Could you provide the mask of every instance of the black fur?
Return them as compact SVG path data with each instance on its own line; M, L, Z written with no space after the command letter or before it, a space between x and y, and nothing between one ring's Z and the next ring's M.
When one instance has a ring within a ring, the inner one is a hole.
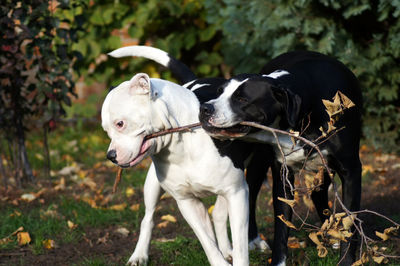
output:
M286 53L274 59L263 68L262 73L270 73L280 69L291 73L277 78L266 77L262 75L252 75L246 82L242 83L232 95L229 102L232 112L243 121L253 121L269 126L277 119L279 119L279 128L285 130L292 129L296 131L304 132L303 137L312 140L321 135L320 126L326 129L329 118L321 99L331 100L338 90L342 92L354 102L356 106L345 111L335 126L343 129L323 143L319 148L328 150L327 158L329 167L337 172L342 182L342 199L346 207L353 212L360 209L361 189L361 163L359 157L359 146L361 126L361 110L362 102L361 91L357 80L353 73L340 62L321 53L303 51ZM284 203L276 199L285 195L284 186L280 177L280 164L273 159L272 170L274 180L273 191L275 217L281 214L290 219L292 214L291 209ZM275 218L275 230L273 248L272 264L279 264L287 255L288 227L279 220ZM327 190L330 183L330 177L325 173L324 184L319 192L312 192L312 198L321 220L327 219L323 213L323 209L328 209L328 201ZM346 242L341 242L341 265L350 265L356 260L357 236L356 234ZM200 121L205 125L205 129L214 133L220 129L210 129L209 119L214 114L208 110L214 110L210 103L206 103L207 112L201 107ZM242 80L243 75L232 79ZM293 181L293 169L289 176ZM305 124L309 125L305 130Z

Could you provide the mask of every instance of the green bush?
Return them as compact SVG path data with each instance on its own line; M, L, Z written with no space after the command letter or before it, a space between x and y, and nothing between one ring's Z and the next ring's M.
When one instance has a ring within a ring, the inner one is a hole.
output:
M308 0L273 0L269 1L257 0L248 1L234 0L225 0L217 2L210 0L206 0L207 12L207 21L218 21L219 28L223 33L222 42L224 59L227 64L235 67L235 73L256 72L271 58L287 51L303 49L318 51L336 57L349 67L354 72L361 82L364 98L364 138L377 147L392 151L400 152L400 130L399 126L400 116L399 88L400 82L400 2L384 0L371 1L363 0L352 1Z
M117 60L113 59L99 60L99 56L121 46L121 42L117 34L111 34L116 30L126 29L130 36L137 39L139 44L147 44L163 49L187 64L200 77L207 76L228 75L233 73L258 72L264 64L273 57L290 50L305 49L317 51L336 57L352 69L359 79L363 88L365 113L364 118L364 137L377 147L392 151L399 151L400 132L399 128L400 114L399 110L400 56L400 2L384 0L369 1L365 0L350 1L310 0L252 0L248 1L234 0L216 1L212 0L194 1L173 0L169 1L132 1L122 0L117 2L97 1L83 11L85 33L80 37L76 47L85 56L80 65L81 74L89 81L100 81L115 85L139 71L149 72L154 75L161 72L161 78L172 79L171 74L146 60L132 59Z

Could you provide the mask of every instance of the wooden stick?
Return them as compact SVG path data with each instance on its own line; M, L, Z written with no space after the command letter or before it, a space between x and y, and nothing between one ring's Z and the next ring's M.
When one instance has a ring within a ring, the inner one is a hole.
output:
M121 177L123 169L121 168L119 168L117 172L117 173L113 187L113 189L112 193L115 193L117 189L117 187L121 179Z
M193 123L195 124L190 124L188 125L175 128L172 128L157 132L145 136L145 140L146 140L160 136L161 136L177 132L187 131L191 131L192 128L201 126L201 123Z

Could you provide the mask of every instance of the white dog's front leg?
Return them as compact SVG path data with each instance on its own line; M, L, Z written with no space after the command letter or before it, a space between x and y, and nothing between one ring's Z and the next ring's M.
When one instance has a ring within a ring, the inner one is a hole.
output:
M232 256L232 247L228 235L227 228L228 212L228 208L226 200L223 196L218 195L212 214L215 230L218 246L220 250L223 255L227 259Z
M178 206L183 216L194 231L202 246L211 265L219 266L230 265L224 258L217 246L210 218L207 211L202 202L194 198L178 200L177 201Z
M246 184L245 186L237 191L226 196L227 201L228 203L229 217L231 228L232 235L233 253L233 265L249 265L248 246L248 215L249 211L248 202L248 189Z
M154 226L153 217L156 206L160 196L161 188L160 184L157 178L155 168L153 162L148 171L145 182L144 187L144 193L145 215L141 223L140 233L138 241L136 247L127 264L130 265L143 265L147 263L148 259L148 254L150 243L153 226Z

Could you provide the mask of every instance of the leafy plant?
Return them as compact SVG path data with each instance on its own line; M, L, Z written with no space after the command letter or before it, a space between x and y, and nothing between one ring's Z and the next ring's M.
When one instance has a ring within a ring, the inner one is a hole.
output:
M76 18L84 7L76 1L72 4L65 2L46 2L35 0L18 2L6 0L0 8L0 23L2 30L2 37L0 41L0 60L1 64L0 73L1 90L0 95L0 134L4 136L8 143L2 141L1 146L8 144L9 151L7 157L5 150L1 148L0 153L12 164L18 181L24 176L31 182L35 179L27 156L25 144L25 132L33 126L43 127L47 137L47 130L55 128L57 118L65 113L63 105L71 105L70 97L74 95L74 83L71 68L73 64L73 58L79 54L71 49L70 44L76 41L76 34L81 27ZM59 16L64 10L70 10L75 16L68 17L62 16L61 20ZM5 173L1 159L1 167Z
M350 68L360 80L363 89L365 114L364 123L364 135L368 141L378 147L393 151L399 151L400 133L399 123L400 119L399 89L400 81L400 68L399 64L400 56L400 5L398 1L365 1L291 0L287 1L279 0L268 1L256 0L249 1L231 0L216 1L204 0L207 12L207 21L216 23L223 34L222 43L224 59L227 64L234 67L234 73L258 72L269 59L286 51L307 49L321 52L337 58Z

